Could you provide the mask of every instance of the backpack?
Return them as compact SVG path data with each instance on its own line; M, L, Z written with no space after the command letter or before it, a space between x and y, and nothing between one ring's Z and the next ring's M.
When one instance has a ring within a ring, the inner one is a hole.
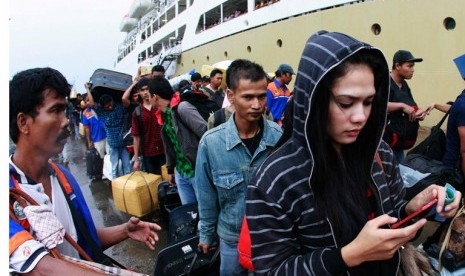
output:
M385 132L383 136L383 140L388 143L391 148L394 150L404 149L403 150L412 148L415 144L418 136L419 123L418 120L410 121L408 117L403 112L403 116L398 120L389 120L389 121L385 128ZM416 110L417 108L415 105L414 107Z
M214 112L214 118L213 127L214 127L218 126L226 121L225 108L222 108Z
M447 183L450 183L454 188L458 190L463 191L463 178L460 171L456 168L445 165L440 161L436 160L420 154L408 154L400 164L408 167L422 173L429 173L429 175L424 178L420 180L412 186L406 188L406 199L409 200L430 185L435 184L443 186Z
M446 135L445 134L441 127L443 123L446 119L449 114L450 109L437 124L431 128L431 132L428 137L408 152L407 155L414 154L421 154L429 158L436 160L442 160L445 152Z
M220 109L220 107L213 101L207 98L209 97L202 93L190 92L184 92L181 96L181 101L186 101L193 105L197 110L204 120L207 122L210 115L216 111Z

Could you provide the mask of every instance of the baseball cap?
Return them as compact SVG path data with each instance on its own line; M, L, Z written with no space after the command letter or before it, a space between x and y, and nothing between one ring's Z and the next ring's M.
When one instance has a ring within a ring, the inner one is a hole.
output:
M463 79L464 78L465 80L465 54L458 57L453 60L455 63Z
M290 65L286 64L283 64L279 65L279 66L277 70L283 72L288 73L295 74L293 69Z
M398 50L394 55L393 60L393 64L399 63L410 62L421 62L424 60L421 58L415 58L412 54L412 53L406 50Z

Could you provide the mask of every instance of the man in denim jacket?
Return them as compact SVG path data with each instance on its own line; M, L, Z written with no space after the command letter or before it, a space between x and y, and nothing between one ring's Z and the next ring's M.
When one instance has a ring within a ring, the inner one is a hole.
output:
M196 194L199 206L200 220L199 224L200 238L199 246L205 253L209 251L216 237L215 228L220 240L221 266L221 275L247 275L247 271L239 265L237 248L238 238L245 209L245 198L248 183L253 174L268 155L281 136L281 129L276 123L263 119L262 115L266 105L267 95L266 91L267 85L265 72L261 66L246 60L235 60L229 67L226 74L226 81L229 88L227 94L229 101L235 105L235 112L227 122L206 132L200 141L198 150L195 175L196 179Z

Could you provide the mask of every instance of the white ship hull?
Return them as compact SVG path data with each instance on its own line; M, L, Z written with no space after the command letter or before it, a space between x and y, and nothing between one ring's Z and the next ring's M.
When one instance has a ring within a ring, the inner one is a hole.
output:
M140 65L150 63L155 64L159 59L146 57L144 61L139 62L140 53L158 41L166 41L174 45L170 39L182 37L182 42L176 46L180 54L170 63L168 71L173 77L183 74L192 69L202 72L202 66L214 64L221 61L245 58L260 63L269 72L274 72L280 63L288 63L297 69L300 56L306 41L310 35L319 30L337 31L346 33L382 49L391 66L393 53L399 49L408 49L416 56L422 57L424 61L416 65L414 78L409 82L416 100L421 107L434 102L446 102L453 99L464 89L464 83L452 59L465 53L465 0L379 0L345 3L349 1L284 0L256 10L252 1L247 2L249 12L198 33L198 23L202 14L227 1L221 0L196 0L193 4L168 22L142 43L136 43L134 49L116 64L115 70L134 75ZM440 114L433 113L421 125L432 126L439 120Z

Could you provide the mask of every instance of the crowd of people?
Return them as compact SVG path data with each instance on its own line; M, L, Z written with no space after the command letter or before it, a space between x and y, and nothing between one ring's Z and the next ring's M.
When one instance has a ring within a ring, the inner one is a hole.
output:
M125 224L104 228L95 227L79 185L67 169L50 161L51 157L61 152L78 116L86 131L85 141L88 147L97 149L102 160L108 151L114 178L139 170L161 175L161 166L166 164L170 185L177 185L182 204L197 203L199 211L199 247L205 254L219 245L222 275L336 275L395 275L399 272L400 252L404 245L415 238L427 221L423 218L395 230L391 226L433 200L438 200L433 212L444 218L453 218L461 204L462 194L458 189L452 202L445 202L446 192L444 186L432 184L409 200L405 200L405 188L398 166L407 150L416 142L419 123L435 108L450 113L443 162L465 173L465 89L452 104L432 104L424 108L419 108L406 81L412 78L415 63L423 61L405 49L394 54L391 71L382 52L373 46L341 33L319 31L307 40L296 72L288 63L277 66L274 78L270 79L261 65L246 59L235 59L225 71L213 69L209 77L194 72L189 80L181 81L175 91L165 76L165 69L157 64L147 76L138 72L133 82L119 98L105 94L95 99L90 85L85 83L86 95L71 107L68 99L71 88L62 73L50 68L36 68L17 73L10 82L10 137L17 147L9 159L10 189L22 190L41 205L57 223L39 238L33 222L38 218L10 196L10 272L23 273L96 273L72 262L53 257L50 250L56 247L65 255L79 260L85 257L67 241L63 241L64 233L69 233L94 261L101 262L101 251L129 238L144 243L153 250L157 245L159 225L133 217ZM127 133L132 137L133 153L128 152ZM294 75L296 81L292 92L288 87Z

